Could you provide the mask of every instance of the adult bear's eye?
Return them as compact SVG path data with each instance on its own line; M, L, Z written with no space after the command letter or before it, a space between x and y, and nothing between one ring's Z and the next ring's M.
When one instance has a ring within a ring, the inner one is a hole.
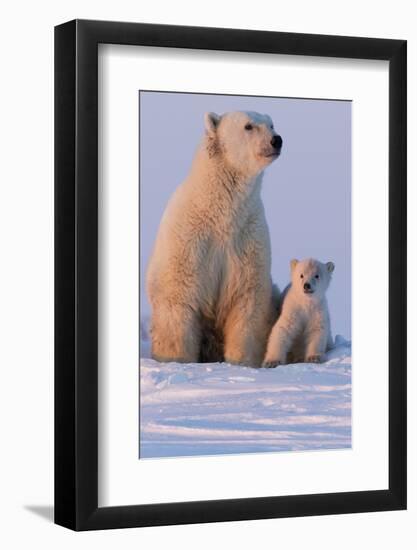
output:
M249 123L248 122L245 126L245 130L248 130L249 131L253 129L253 125Z
M315 276L316 279L319 279L319 275L317 273Z

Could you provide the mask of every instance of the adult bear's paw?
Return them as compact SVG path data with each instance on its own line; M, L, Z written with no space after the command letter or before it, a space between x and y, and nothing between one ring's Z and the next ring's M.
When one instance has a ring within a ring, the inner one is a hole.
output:
M273 360L271 361L265 361L262 363L262 367L265 368L274 368L280 365L281 365L285 364L281 361L277 360Z

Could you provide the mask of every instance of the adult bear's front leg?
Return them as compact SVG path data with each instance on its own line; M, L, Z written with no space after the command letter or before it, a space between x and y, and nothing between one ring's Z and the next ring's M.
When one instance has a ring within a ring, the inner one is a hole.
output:
M189 306L183 305L176 305L174 306L160 306L155 309L152 316L151 333L151 337L152 345L151 354L154 359L161 362L172 362L189 363L198 362L199 358L201 335L201 327L196 315Z
M268 230L263 216L254 218L241 235L242 240L235 261L233 262L226 294L225 305L227 316L223 326L224 352L225 360L232 363L257 367L261 366L265 353L267 341L273 322L273 307L272 284L270 274L270 247Z
M270 324L268 314L268 303L263 308L261 304L254 305L256 301L252 300L243 304L237 304L234 309L230 312L224 328L224 351L225 361L230 363L256 367L261 366L265 351Z

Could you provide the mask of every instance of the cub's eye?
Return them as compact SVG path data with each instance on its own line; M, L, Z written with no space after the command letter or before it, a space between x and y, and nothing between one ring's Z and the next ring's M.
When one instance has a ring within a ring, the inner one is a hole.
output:
M319 279L319 275L317 273L315 276L316 279Z
M302 275L301 273L300 278L303 279L303 274Z
M244 128L245 128L245 130L249 131L253 129L253 125L249 123L247 123Z

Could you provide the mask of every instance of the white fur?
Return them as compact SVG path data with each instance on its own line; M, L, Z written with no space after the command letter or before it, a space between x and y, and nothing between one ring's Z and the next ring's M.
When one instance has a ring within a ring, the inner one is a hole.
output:
M302 261L292 260L291 265L291 283L285 290L283 294L280 315L271 332L264 361L264 366L270 367L291 362L317 362L321 361L323 354L333 346L332 340L329 313L325 294L330 282L334 266L332 262L325 264L313 259L307 259ZM311 292L307 293L303 285L310 285Z
M231 362L259 366L264 355L268 334L274 320L270 271L270 238L260 194L263 169L276 158L270 141L274 133L270 116L254 113L234 112L219 116L209 112L205 117L206 134L193 162L189 175L173 194L163 215L147 274L147 291L152 307L151 333L152 337L152 354L157 360L190 362L226 359ZM252 130L245 129L246 124L252 124Z

